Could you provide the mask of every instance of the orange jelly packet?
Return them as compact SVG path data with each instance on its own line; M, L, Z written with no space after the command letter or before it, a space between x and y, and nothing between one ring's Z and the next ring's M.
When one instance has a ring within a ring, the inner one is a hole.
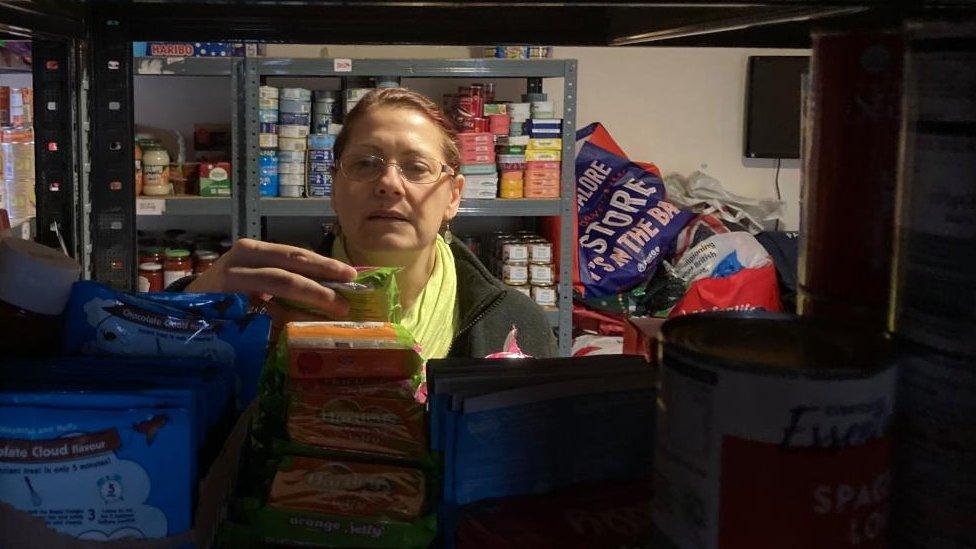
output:
M372 378L413 379L420 375L422 361L413 338L408 331L398 324L375 322L293 322L286 325L287 359L289 375L294 379L351 378Z
M427 447L423 405L413 400L380 398L303 392L294 392L291 396L287 421L287 429L290 439L295 442L337 452L383 456L406 459L421 459L425 454Z
M364 517L378 517L397 520L413 520L421 515L425 503L426 485L424 474L418 469L386 465L367 464L292 456L287 456L282 461L274 478L267 502L268 507L305 511L329 515Z

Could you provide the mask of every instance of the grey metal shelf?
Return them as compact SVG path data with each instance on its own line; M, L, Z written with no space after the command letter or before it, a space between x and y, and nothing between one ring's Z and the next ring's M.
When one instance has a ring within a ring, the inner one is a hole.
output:
M188 196L160 197L148 197L144 196L137 198L136 216L157 215L179 215L190 216L213 215L231 215L233 211L233 199L229 197L210 197Z
M328 58L261 58L257 60L257 74L261 76L316 76L331 77L354 76L377 76L384 75L405 77L512 78L561 78L565 76L566 61L550 59L526 60L491 59L431 59L411 60L389 59L360 59L348 60ZM348 70L342 65L342 61L349 61Z
M560 250L570 251L575 247L574 198L574 153L576 124L577 64L576 60L433 59L411 60L367 59L359 60L267 58L244 58L243 63L243 113L241 118L243 171L237 181L246 181L239 193L239 236L257 238L262 237L262 220L266 217L324 217L334 216L329 199L287 198L261 197L259 181L258 90L263 77L310 77L389 76L415 78L522 78L535 80L543 78L563 78L563 104L562 152L560 198L544 200L522 199L464 200L459 211L460 216L544 218L557 216L561 220L558 241ZM572 253L562 253L559 266L558 307L546 310L546 316L552 326L557 327L560 355L570 355L572 338Z
M494 199L462 199L459 211L459 216L470 217L535 217L560 216L561 199L520 199L516 200ZM335 215L331 205L331 200L326 198L294 198L264 197L259 200L259 211L261 216L330 217Z
M226 58L189 57L183 58L149 57L134 57L133 62L133 71L135 75L150 76L172 75L177 76L231 76L234 72L235 63L240 61L240 58Z

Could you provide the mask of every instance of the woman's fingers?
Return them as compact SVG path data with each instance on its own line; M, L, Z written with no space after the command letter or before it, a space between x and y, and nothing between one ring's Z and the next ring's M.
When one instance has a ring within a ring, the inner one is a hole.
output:
M288 245L271 243L250 239L241 239L235 245L232 251L232 266L257 268L272 267L299 274L314 280L326 280L342 282L353 281L357 275L354 268L334 259L325 257L304 249Z
M276 267L260 267L256 268L235 266L227 267L223 280L223 291L259 294L270 294L274 296L304 303L319 309L333 316L341 317L348 313L348 302L332 290L304 276Z

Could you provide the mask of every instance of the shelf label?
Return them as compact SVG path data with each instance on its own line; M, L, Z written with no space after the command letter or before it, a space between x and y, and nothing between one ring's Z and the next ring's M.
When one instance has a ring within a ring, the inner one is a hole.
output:
M334 61L334 72L351 72L353 65L352 59L342 58L335 58Z
M142 215L146 216L151 215L163 215L165 211L165 205L166 203L164 199L153 199L139 198L136 202L136 215Z

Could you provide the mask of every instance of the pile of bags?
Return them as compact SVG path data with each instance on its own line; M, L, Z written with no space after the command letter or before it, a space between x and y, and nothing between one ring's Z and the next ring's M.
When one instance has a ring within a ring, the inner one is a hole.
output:
M783 298L790 300L795 290L796 233L765 232L763 228L782 216L781 201L748 199L726 192L718 181L698 171L690 177L669 176L665 181L654 164L631 161L598 122L578 131L577 140L584 140L576 159L578 226L578 281L574 281L585 306L595 310L631 316L674 316L714 310L784 310ZM779 282L787 289L782 297Z

